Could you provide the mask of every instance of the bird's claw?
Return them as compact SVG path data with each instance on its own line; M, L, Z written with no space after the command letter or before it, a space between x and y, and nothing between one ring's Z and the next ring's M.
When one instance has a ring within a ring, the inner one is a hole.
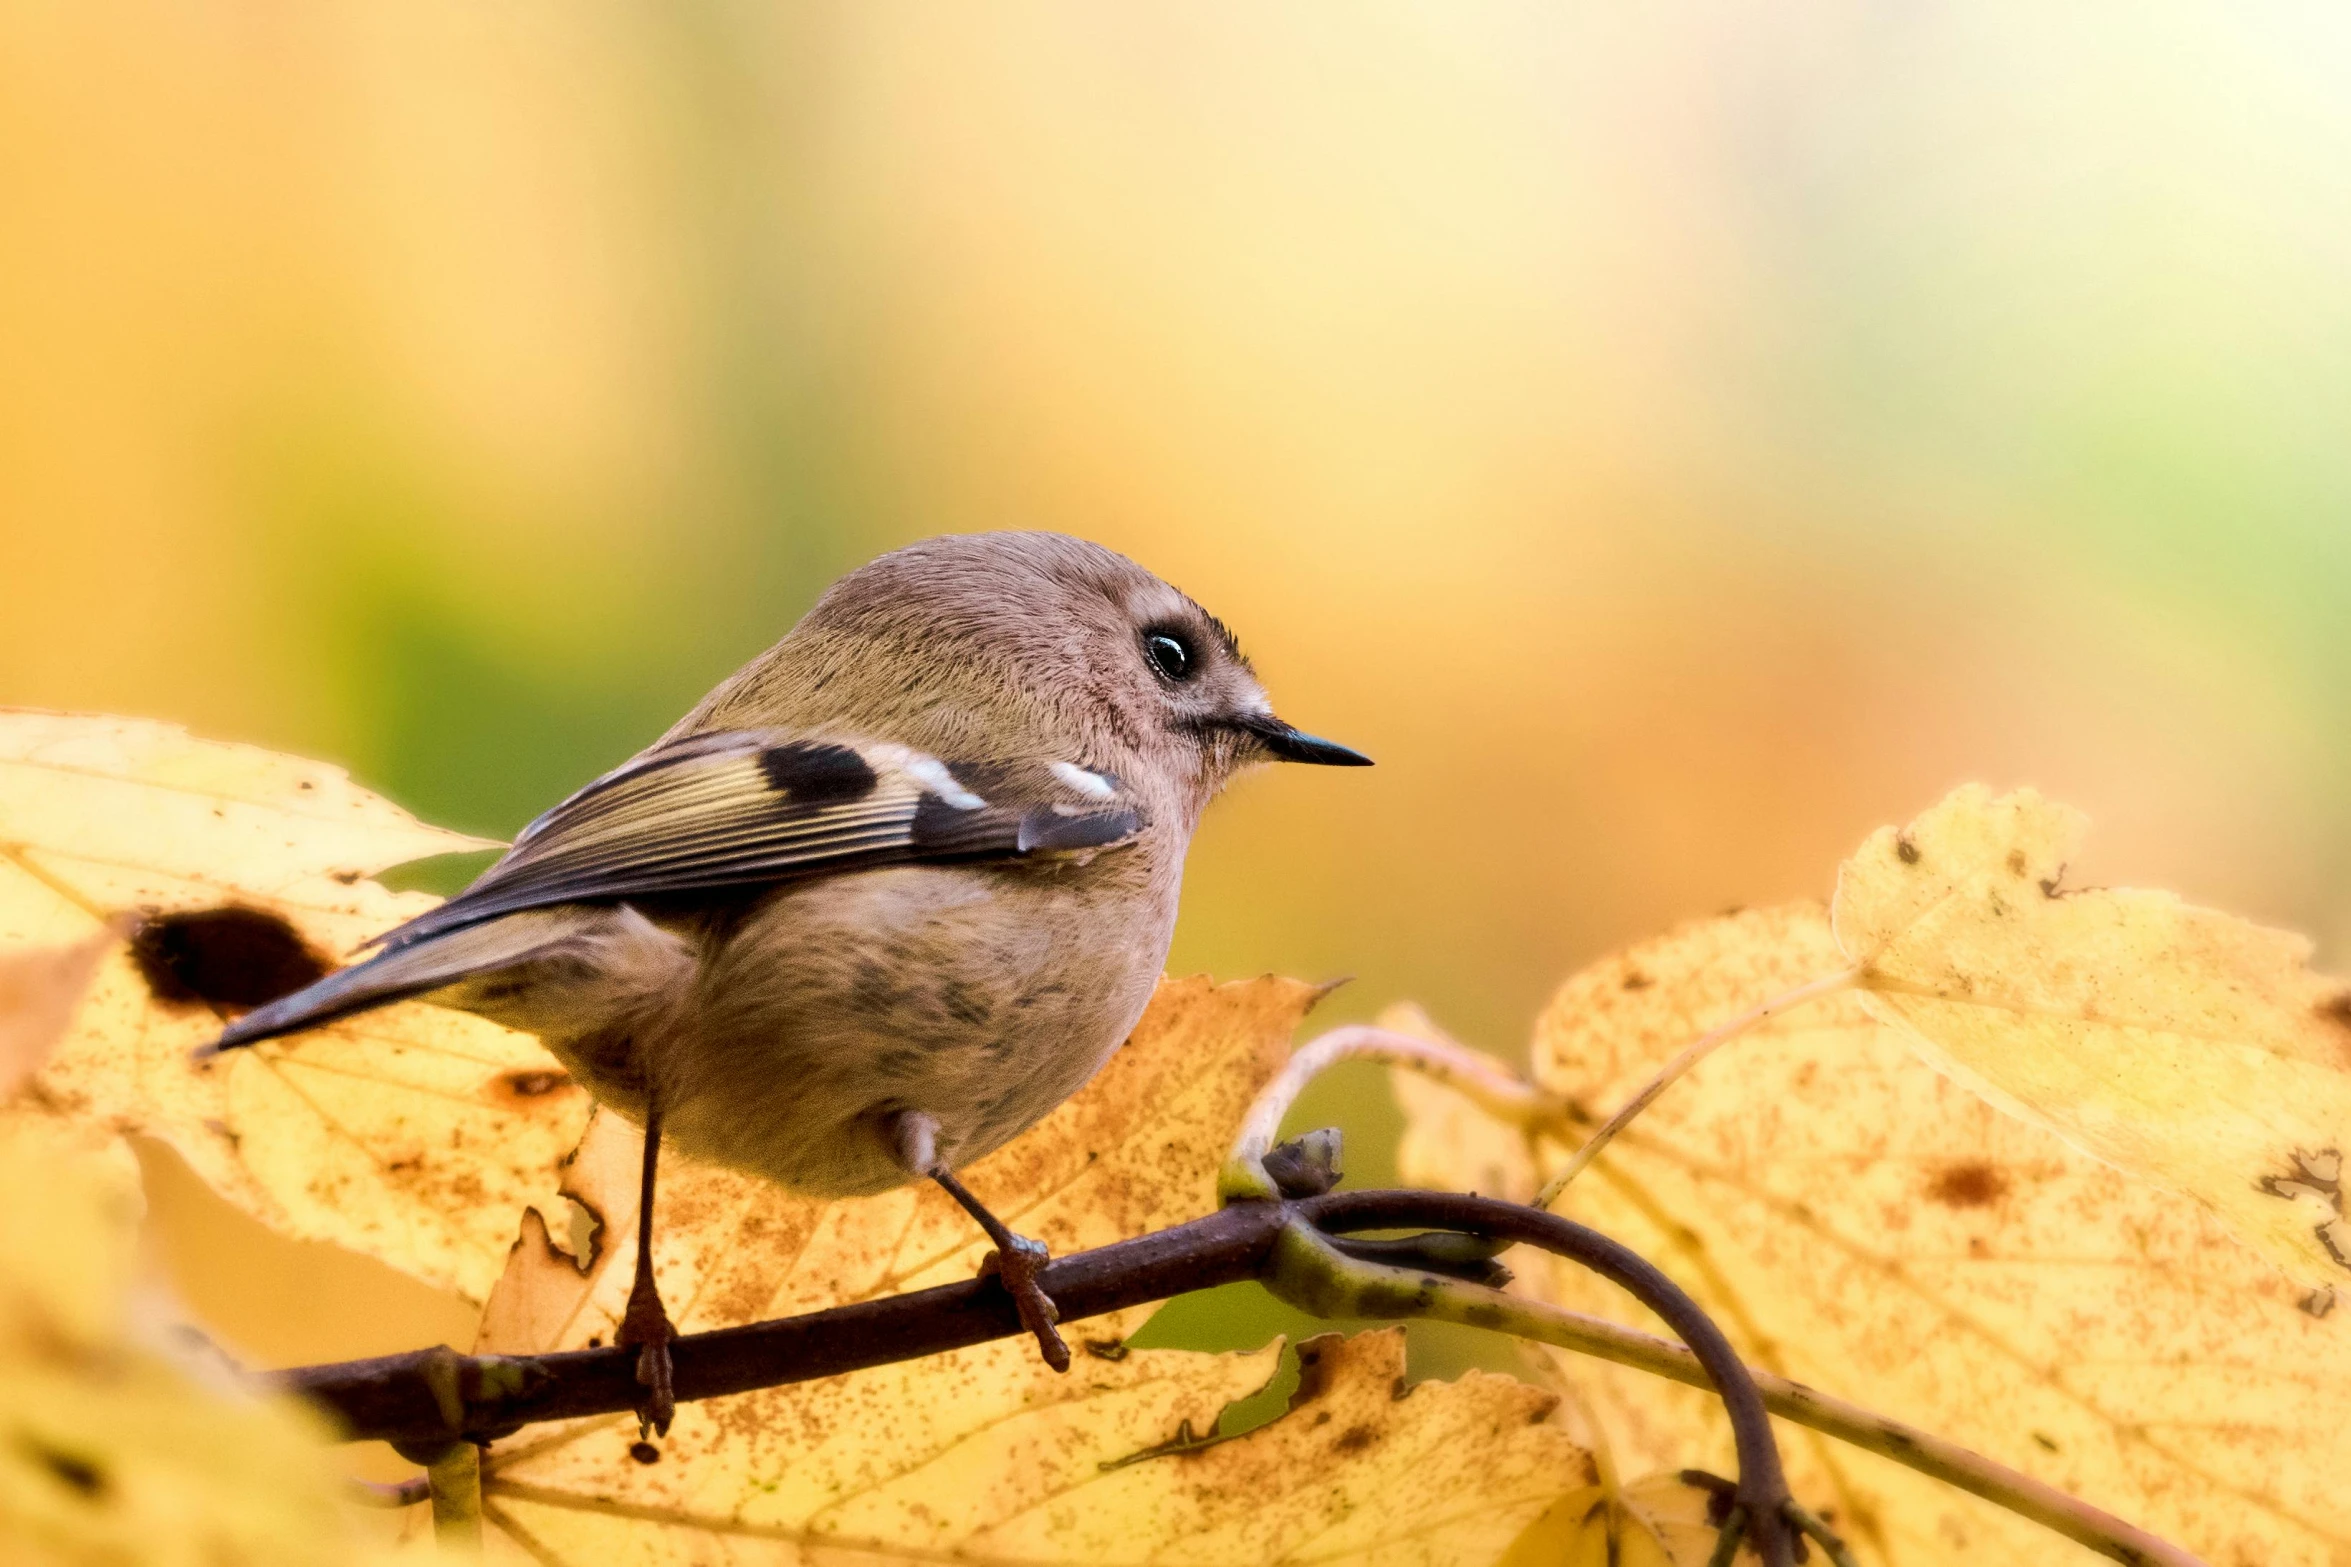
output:
M675 1414L673 1366L669 1345L677 1335L656 1292L649 1289L633 1288L614 1340L616 1347L638 1346L639 1352L635 1376L644 1393L637 1407L641 1437L648 1428L655 1434L666 1436Z
M1038 1284L1038 1275L1051 1256L1044 1243L1016 1234L1007 1246L989 1252L981 1264L980 1276L998 1275L1016 1303L1023 1326L1034 1336L1043 1359L1056 1372L1067 1372L1071 1363L1071 1351L1057 1330L1058 1308Z

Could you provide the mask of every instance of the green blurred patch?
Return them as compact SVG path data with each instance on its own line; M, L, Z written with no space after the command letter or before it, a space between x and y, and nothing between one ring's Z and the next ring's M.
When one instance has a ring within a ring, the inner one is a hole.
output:
M444 899L464 890L494 862L502 851L494 849L428 857L392 867L378 874L374 879L393 891L422 891Z

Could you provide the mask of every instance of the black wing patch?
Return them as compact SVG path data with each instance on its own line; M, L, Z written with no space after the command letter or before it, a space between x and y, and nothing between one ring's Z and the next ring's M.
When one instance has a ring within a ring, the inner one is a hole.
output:
M770 746L761 752L761 767L772 788L800 805L837 805L855 801L872 792L879 780L874 770L854 748L836 743L796 742Z
M1109 847L1139 831L1142 818L1114 779L1062 761L1021 761L947 765L900 745L811 739L777 731L732 731L688 738L635 759L587 786L528 826L508 853L466 892L379 939L386 952L523 909L801 879L895 864L1005 859Z

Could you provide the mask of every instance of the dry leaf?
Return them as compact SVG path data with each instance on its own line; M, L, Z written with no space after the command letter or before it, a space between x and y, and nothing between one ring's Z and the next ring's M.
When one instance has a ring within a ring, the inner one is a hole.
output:
M1598 1481L1558 1499L1516 1540L1495 1567L1706 1567L1719 1541L1719 1529L1708 1521L1709 1494L1669 1474L1646 1477L1613 1494Z
M2351 1284L2351 1222L2343 1214L2342 1151L2351 1147L2351 987L2308 971L2309 942L2149 890L2061 890L2061 877L2086 825L2078 814L2025 791L1997 799L1970 785L1901 830L1881 829L1841 869L1834 913L1836 934L1849 960L1864 966L1871 1008L1913 1031L1927 1059L1988 1098L2105 1160L2195 1195L2308 1286Z
M642 1444L626 1416L522 1435L491 1450L486 1485L492 1527L540 1562L792 1561L1255 1562L1321 1560L1490 1563L1559 1492L1589 1482L1587 1455L1548 1418L1550 1396L1502 1377L1426 1386L1401 1399L1402 1336L1316 1341L1295 1412L1243 1439L1203 1446L1225 1405L1264 1386L1278 1350L1229 1356L1125 1346L1148 1308L1072 1324L1077 1365L1056 1376L1023 1338L805 1384L684 1406L661 1447ZM1287 980L1165 982L1135 1035L1091 1086L1022 1139L967 1173L970 1184L1011 1223L1064 1251L1102 1244L1209 1212L1216 1172L1247 1103L1275 1071L1314 990ZM922 1190L827 1204L792 1198L759 1183L680 1161L684 1196L661 1193L660 1271L680 1322L703 1328L970 1276L982 1247L960 1210ZM598 1123L574 1172L574 1188L617 1228L583 1278L534 1220L484 1318L495 1348L538 1349L603 1339L628 1286L632 1247L621 1212L634 1176L634 1141Z
M1025 1341L1006 1341L841 1378L680 1409L679 1424L657 1455L625 1425L593 1424L492 1459L485 1511L514 1558L547 1563L664 1562L1341 1563L1477 1567L1493 1561L1562 1490L1590 1482L1590 1457L1550 1417L1553 1397L1512 1379L1479 1373L1402 1392L1403 1334L1388 1329L1349 1340L1319 1339L1301 1347L1305 1375L1288 1414L1242 1438L1204 1444L1225 1405L1260 1388L1274 1369L1279 1346L1245 1355L1121 1348L1097 1338L1066 1376L1047 1371ZM1088 1328L1123 1334L1147 1314L1137 1310Z
M112 929L104 929L71 946L0 951L0 1098L6 1098L39 1067L68 1026L101 958L117 938Z
M206 1386L164 1355L139 1343L127 1304L140 1206L136 1165L119 1140L42 1119L10 1116L0 1126L0 1242L0 1488L0 1559L27 1567L208 1567L217 1563L306 1565L350 1559L324 1448L325 1428L304 1412Z
M2311 1316L2300 1292L2196 1202L2089 1158L2045 1130L2004 1114L1919 1061L1907 1037L1846 994L1783 1016L1709 1060L1673 1088L1569 1189L1561 1209L1655 1259L1708 1308L1754 1362L1954 1439L2184 1545L2220 1567L2337 1567L2351 1556L2351 1435L2341 1418L2343 1387L2351 1385L2351 1312ZM1603 961L1567 982L1538 1027L1534 1068L1553 1090L1604 1112L1706 1029L1845 963L1821 910L1801 906L1701 922ZM1870 1454L1781 1425L1799 1497L1837 1521L1864 1560L1894 1567L2093 1559L2049 1532ZM1561 1357L1625 1472L1728 1466L1728 1438L1713 1398L1642 1374ZM1411 1118L1406 1178L1441 1185L1493 1170L1496 1129L1423 1113L1438 1089L1398 1079ZM1519 1253L1522 1286L1558 1303L1657 1330L1626 1297L1574 1270Z
M0 1352L0 1558L13 1563L305 1563L341 1557L345 1547L322 1450L325 1431L306 1415L201 1386L168 1358L141 1344L130 1303L141 1203L136 1162L118 1136L58 1121L19 1106L0 1118ZM0 1093L37 1067L66 1025L114 931L103 930L76 945L0 955Z
M518 1209L533 1201L553 1207L556 1164L577 1140L588 1105L536 1041L463 1014L417 1005L396 1007L195 1066L189 1058L233 1009L316 971L432 901L387 890L364 878L385 866L480 843L423 825L332 768L247 747L195 740L172 726L125 720L0 711L0 945L79 943L116 916L143 910L147 921L125 949L105 958L69 1033L28 1091L54 1114L169 1141L216 1189L268 1224L299 1237L332 1240L479 1300L501 1270Z
M1008 1224L1064 1255L1200 1216L1214 1208L1214 1177L1245 1107L1283 1061L1296 1026L1319 992L1299 982L1272 977L1218 986L1200 978L1163 981L1135 1032L1094 1081L1030 1132L962 1174L968 1187ZM796 1196L757 1178L664 1152L657 1204L656 1274L675 1323L689 1332L811 1310L973 1276L989 1243L960 1207L928 1182L860 1200L828 1201ZM634 1265L640 1134L619 1118L599 1114L567 1174L567 1191L602 1223L583 1270L532 1221L485 1313L481 1350L515 1352L570 1348L608 1338L625 1304Z
M485 1473L486 1515L493 1536L534 1559L594 1567L615 1559L641 1563L801 1559L797 1544L836 1544L843 1560L937 1559L957 1547L986 1559L989 1531L1081 1484L1111 1478L1100 1466L1165 1440L1183 1428L1211 1431L1223 1405L1262 1386L1274 1369L1274 1350L1251 1356L1214 1356L1182 1351L1132 1351L1110 1360L1081 1349L1069 1374L1057 1375L1041 1364L1031 1343L1011 1340L822 1381L681 1406L670 1435L657 1446L639 1442L633 1419L581 1422L554 1432L527 1432L492 1451ZM1113 1318L1081 1329L1086 1336L1126 1331L1134 1323Z

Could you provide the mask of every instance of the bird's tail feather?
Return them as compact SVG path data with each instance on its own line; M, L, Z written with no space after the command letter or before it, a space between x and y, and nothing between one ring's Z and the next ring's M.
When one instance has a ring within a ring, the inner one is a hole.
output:
M215 1042L198 1053L202 1057L318 1026L369 1009L436 990L481 973L513 966L565 943L596 918L595 910L557 908L525 912L466 927L353 964L230 1022Z

